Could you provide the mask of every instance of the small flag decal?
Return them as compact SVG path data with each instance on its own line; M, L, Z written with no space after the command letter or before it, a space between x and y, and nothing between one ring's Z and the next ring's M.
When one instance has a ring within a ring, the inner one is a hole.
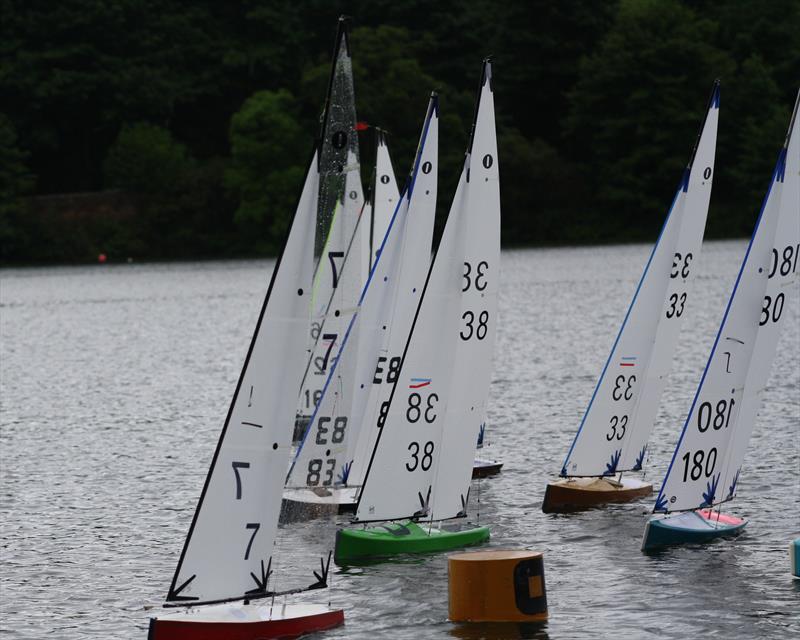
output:
M620 366L625 367L631 367L635 366L636 357L622 357L621 359Z
M409 386L410 389L416 389L424 387L430 385L432 379L428 378L411 378Z

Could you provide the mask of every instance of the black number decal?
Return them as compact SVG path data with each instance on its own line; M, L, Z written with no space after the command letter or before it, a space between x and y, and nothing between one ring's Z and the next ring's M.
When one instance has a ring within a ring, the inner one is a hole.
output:
M348 420L346 416L341 416L336 418L334 422L333 431L331 437L331 442L335 444L341 443L344 439L345 430L347 425L347 420Z
M475 288L480 291L485 290L487 285L485 277L485 272L488 268L488 263L485 261L481 261L477 266L476 271L475 284ZM482 285L478 282L483 278L483 283Z
M385 381L388 383L392 383L396 382L400 370L401 360L400 356L389 358L389 366ZM374 384L379 384L383 382L381 375L384 370L380 365L387 361L387 357L379 356L373 381Z
M478 326L476 330L473 324L476 317L472 311L466 310L462 315L462 320L465 320L466 326L459 334L462 340L468 341L474 334L478 340L482 340L487 336L489 315L487 310L482 311L479 315L478 320ZM469 332L465 334L465 329L469 329Z
M336 464L336 458L332 458L327 460L328 469L326 471L326 478L321 485L325 486L329 486L333 483L334 472Z
M424 415L421 409L422 398L420 394L415 392L410 394L408 398L409 405L406 414L407 421L411 423L416 423L422 415L424 419L429 424L436 420L437 415L431 412L435 409L434 402L438 402L438 394L432 393L427 396L426 405Z
M626 428L628 421L628 416L624 414L621 418L617 416L612 416L611 421L610 419L611 432L606 435L606 440L611 441L615 439L622 440L625 434ZM620 432L616 431L619 426Z
M244 559L248 561L250 552L255 536L258 531L260 527L260 523L246 523L246 529L252 529L254 533L252 533L245 552Z
M382 381L381 374L383 373L383 369L380 364L384 363L388 358L379 355L373 380L373 384L380 384Z
M344 258L344 251L328 251L328 257L331 265L332 271L332 278L333 282L332 287L335 289L338 285L339 276L335 258Z
M306 485L311 486L315 486L319 484L320 480L320 475L322 467L322 459L311 459L308 464L308 473L307 478Z
M674 279L680 275L684 279L688 277L690 270L690 266L693 256L691 252L682 257L682 253L676 252L674 257L670 274L670 278ZM681 261L683 261L683 265L681 267Z
M338 336L338 334L335 333L331 334L323 334L323 341L329 341L328 347L323 358L321 367L319 368L324 372L327 368L331 351L333 347Z
M767 324L770 320L775 323L781 318L784 305L784 293L780 293L773 299L767 294L764 299L759 326Z
M713 473L715 467L717 456L717 448L711 448L706 457L705 451L701 450L695 451L693 457L691 452L687 452L682 458L685 464L683 478L683 482L687 482L687 478L691 478L694 482L702 476L705 471L705 477L710 477ZM690 472L690 460L692 464Z
M482 261L477 264L474 283L475 287L478 291L482 291L486 289L487 285L486 278L486 271L488 268L488 262ZM470 276L472 268L470 262L464 262L465 271L463 275L465 282L461 292L464 292L468 290L472 284Z
M408 447L408 449L411 454L413 464L406 463L405 467L409 472L413 472L417 467L419 463L418 455L420 448L418 442L411 442Z
M431 467L432 463L432 457L434 449L434 444L431 440L425 443L424 450L423 449L424 454L421 462L421 466L423 470L427 471Z
M624 398L627 401L631 399L633 395L632 387L636 379L636 375L631 375L629 378L624 375L618 375L615 381L615 386L612 391L612 399L615 401L619 401Z
M377 427L382 428L385 423L389 408L389 401L383 401L380 407L379 414L377 421Z
M793 246L786 246L781 253L777 248L772 248L772 258L771 267L767 278L772 278L779 272L781 276L786 276L795 271L797 266L798 254L800 254L800 244Z
M707 180L711 177L712 171L711 167L706 167L703 172L703 178Z
M241 499L242 491L241 479L239 469L246 469L250 468L250 462L244 462L232 461L232 467L235 475L236 485L236 499L239 500Z
M327 440L325 437L328 432L328 430L324 425L331 421L330 417L321 416L318 420L318 428L315 442L319 445L323 445L327 444Z
M419 457L420 449L420 444L416 442L411 442L408 446L408 450L411 454L412 461L404 465L408 472L414 472L419 466L424 471L430 469L433 460L434 444L432 441L427 441L422 449L423 453L421 461Z
M432 165L430 161L427 161L423 163L422 168L422 172L426 175L430 173L432 169Z
M669 299L670 305L666 312L666 318L679 317L683 314L686 298L688 293L684 292L679 295L676 293L672 293Z
M305 395L305 402L306 408L310 409L317 406L321 397L322 390L315 390L312 397L310 390L306 389L304 393ZM311 402L313 396L313 406Z
M491 155L487 154L483 157L482 162L483 166L487 169L491 168L491 167L493 163L493 159Z
M700 433L704 433L712 426L714 430L718 430L729 427L732 411L735 404L735 398L728 400L720 400L716 405L716 412L713 411L711 402L703 402L698 410L697 425Z

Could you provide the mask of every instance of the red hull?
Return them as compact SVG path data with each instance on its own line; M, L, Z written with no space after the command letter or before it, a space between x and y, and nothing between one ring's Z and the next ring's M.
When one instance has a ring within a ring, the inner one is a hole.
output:
M325 613L282 620L271 620L252 622L207 622L168 620L153 618L150 622L148 640L258 640L295 638L304 634L331 629L344 623L344 610L334 610Z

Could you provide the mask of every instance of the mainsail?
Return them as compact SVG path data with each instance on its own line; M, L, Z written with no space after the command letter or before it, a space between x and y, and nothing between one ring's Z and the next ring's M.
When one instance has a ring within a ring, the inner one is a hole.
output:
M781 328L786 316L785 309L798 297L797 268L800 251L800 144L797 113L800 96L798 92L787 137L779 156L762 208L702 377L653 511L667 513L713 506L732 499L735 494L741 466L773 361Z
M362 293L357 312L350 315L338 359L332 366L326 381L318 407L312 418L289 474L287 485L291 487L347 485L352 463L355 444L364 426L365 411L374 385L382 382L385 358L381 356L381 350L393 328L393 316L397 311L397 300L410 304L421 294L413 290L408 276L421 269L418 265L420 246L430 242L435 211L438 134L438 102L434 95L430 102L410 183L402 200L397 206L382 243L375 265ZM385 365L387 376L391 382L399 366L399 360ZM360 339L354 340L357 331Z
M683 316L688 304L705 228L713 178L719 107L719 81L714 86L699 136L658 239L652 251L622 325L561 471L561 476L607 476L622 471L642 469L647 443L655 421L663 389L670 370Z
M265 593L277 527L286 464L290 453L290 426L295 413L295 394L302 376L303 362L298 356L304 349L313 266L312 250L317 216L317 157L314 153L284 249L274 268L269 287L233 398L167 598L168 603L190 603L226 600Z
M461 450L447 437L448 446L454 446L452 462L449 452L441 461L444 426L451 420L468 419L461 436L473 454L486 392L470 384L468 389L458 389L465 376L473 375L488 385L490 358L478 363L465 354L472 351L472 345L486 341L492 344L496 315L493 311L499 266L494 247L495 236L499 240L499 202L496 206L491 194L497 187L497 174L490 64L487 60L484 65L479 102L467 157L439 248L429 272L388 402L381 406L380 429L365 478L357 509L356 520L360 522L429 516L435 478L447 476L449 464L461 464ZM460 480L445 480L442 496L465 491L465 486L454 487ZM473 185L487 183L486 189L474 205L469 202ZM454 365L470 362L479 370L454 373ZM486 252L479 247L481 233L488 233ZM466 469L472 470L472 455L466 461ZM475 297L465 295L468 289L475 289ZM443 517L448 517L448 507L442 506ZM473 402L466 394L476 392ZM477 305L465 310L464 303Z

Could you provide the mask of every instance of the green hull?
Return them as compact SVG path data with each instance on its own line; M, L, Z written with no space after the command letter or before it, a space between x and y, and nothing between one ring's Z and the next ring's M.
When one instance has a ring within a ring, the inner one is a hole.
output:
M446 531L421 527L415 522L410 521L402 523L391 523L383 526L364 529L342 529L337 532L334 559L338 566L356 561L402 554L427 553L451 550L488 541L490 534L489 528L484 526L460 531Z

